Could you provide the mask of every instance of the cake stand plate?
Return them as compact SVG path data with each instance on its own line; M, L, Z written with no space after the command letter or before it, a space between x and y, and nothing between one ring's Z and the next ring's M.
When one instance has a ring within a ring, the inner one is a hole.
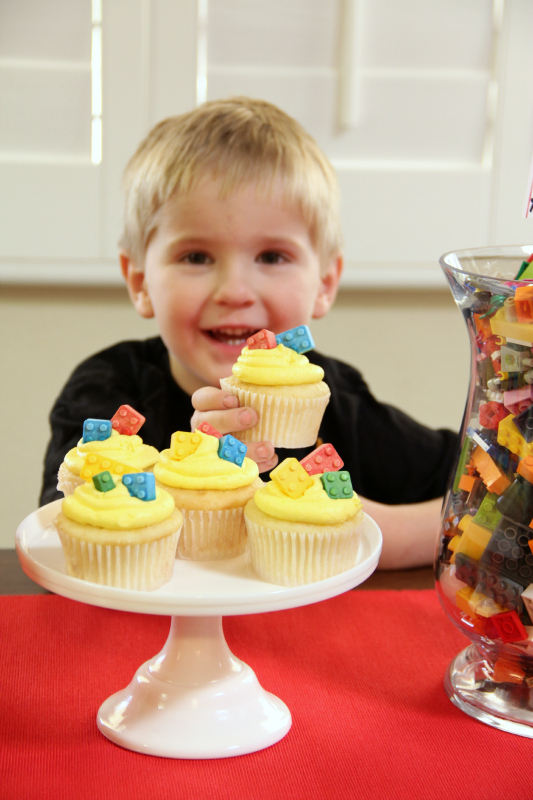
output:
M16 548L23 570L34 581L55 593L92 605L125 611L171 616L170 632L162 651L139 668L130 684L104 702L97 713L97 726L106 737L125 748L147 754L176 758L215 758L239 755L259 750L278 742L288 731L291 724L291 713L282 701L262 688L252 669L231 653L223 635L222 616L282 610L325 600L357 586L369 577L376 568L381 550L382 538L377 524L366 515L357 565L345 572L317 583L288 588L271 584L257 577L252 569L248 553L224 561L196 562L176 560L171 580L158 590L145 592L103 586L68 576L59 539L53 521L60 509L60 499L33 512L19 526L16 536Z

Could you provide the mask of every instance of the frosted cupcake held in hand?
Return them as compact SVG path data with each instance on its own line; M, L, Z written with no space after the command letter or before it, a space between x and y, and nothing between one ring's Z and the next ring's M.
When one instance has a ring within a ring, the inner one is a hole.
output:
M67 495L71 494L77 486L82 485L84 480L80 473L87 456L99 456L120 463L133 470L144 471L151 471L159 456L157 449L143 443L142 438L137 434L146 419L129 405L122 405L110 420L88 419L84 421L82 437L76 447L68 451L58 473L57 489ZM101 469L110 469L107 465Z
M329 388L323 380L324 374L322 368L311 363L303 353L315 348L308 326L300 326L277 335L264 329L247 340L247 345L232 368L233 375L220 380L221 388L237 396L241 406L253 407L257 412L259 419L257 425L250 429L238 433L242 441L270 441L275 447L294 448L312 445L316 442L321 421L330 397Z
M62 501L62 509L55 522L66 560L67 572L70 576L108 586L149 591L159 588L171 578L178 540L183 520L181 512L175 508L173 499L164 490L156 489L153 473L124 473L121 480L114 479L110 472L104 471L96 474Z
M247 447L230 435L223 436L205 422L194 433L178 431L172 435L170 449L161 451L159 463L153 468L157 484L170 493L184 517L184 526L178 545L179 558L194 560L213 560L234 557L243 553L247 545L247 536L243 513L245 505L263 483L259 477L257 464L246 456Z
M344 464L331 444L323 444L300 462L294 458L286 459L270 473L271 481L258 491L245 507L245 519L248 532L252 566L259 576L272 583L291 586L319 581L350 569L356 564L364 520L361 501L353 491L349 473L340 469Z

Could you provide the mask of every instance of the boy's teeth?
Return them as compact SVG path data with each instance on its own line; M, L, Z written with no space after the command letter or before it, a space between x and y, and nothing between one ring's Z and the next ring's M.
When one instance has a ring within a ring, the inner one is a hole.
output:
M232 346L237 345L243 346L246 342L246 341L255 331L254 329L244 328L233 328L229 329L219 328L212 332L215 339L216 339Z

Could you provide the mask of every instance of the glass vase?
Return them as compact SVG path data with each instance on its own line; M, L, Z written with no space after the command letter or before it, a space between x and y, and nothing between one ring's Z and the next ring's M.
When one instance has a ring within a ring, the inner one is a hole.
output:
M484 723L518 734L533 738L533 256L533 246L465 250L444 255L440 261L456 302L466 321L471 347L471 369L469 390L461 429L459 450L445 499L435 564L436 591L447 616L472 643L452 661L445 678L445 689L453 704Z

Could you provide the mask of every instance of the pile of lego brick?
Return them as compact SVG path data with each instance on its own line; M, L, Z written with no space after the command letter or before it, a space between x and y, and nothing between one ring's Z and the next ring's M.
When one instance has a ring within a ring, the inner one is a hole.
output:
M472 283L464 287L472 293L462 309L475 337L475 386L467 412L469 422L448 501L438 562L438 579L441 592L457 623L469 636L504 642L516 646L517 660L503 660L492 679L507 683L526 683L533 687L533 675L528 666L533 654L533 285L520 282L533 276L532 259L522 265L515 281L501 285L505 293L497 296Z

